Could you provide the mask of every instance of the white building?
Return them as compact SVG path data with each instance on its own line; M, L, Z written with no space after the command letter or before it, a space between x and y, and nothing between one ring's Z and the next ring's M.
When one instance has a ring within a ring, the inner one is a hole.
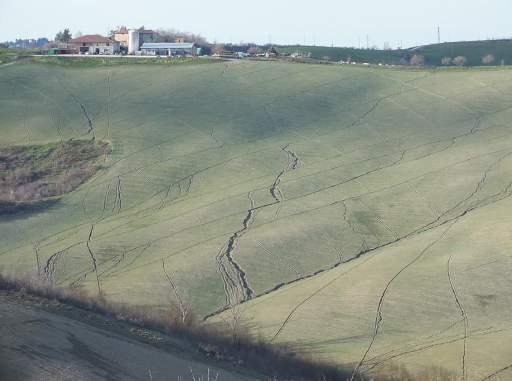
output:
M195 47L194 43L143 43L141 47L141 51L143 55L153 55L166 56L189 55L196 55L197 51Z
M139 51L144 43L152 43L155 39L155 32L151 30L139 29L130 29L128 32L128 54L134 54Z

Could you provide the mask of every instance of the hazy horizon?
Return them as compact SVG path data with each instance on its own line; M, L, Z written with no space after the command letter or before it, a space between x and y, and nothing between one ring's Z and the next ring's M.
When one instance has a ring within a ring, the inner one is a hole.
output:
M257 4L232 0L221 0L204 4L198 1L169 3L161 0L154 0L149 7L137 6L137 10L127 2L90 0L86 5L70 0L57 0L47 1L27 0L22 3L10 0L2 0L0 4L0 42L19 38L34 38L45 37L52 39L59 30L69 27L73 33L92 34L104 34L118 26L174 29L200 34L213 42L244 42L288 44L350 46L360 47L373 46L383 47L386 43L391 47L401 46L405 47L437 42L437 27L441 27L441 41L472 40L494 38L507 38L512 35L507 18L512 8L512 4L504 0L494 0L490 6L476 0L468 0L461 6L459 0L432 0L427 4L415 5L405 0L393 0L385 3L374 0L359 3L322 0L313 3L285 0L278 3L267 0L262 0Z

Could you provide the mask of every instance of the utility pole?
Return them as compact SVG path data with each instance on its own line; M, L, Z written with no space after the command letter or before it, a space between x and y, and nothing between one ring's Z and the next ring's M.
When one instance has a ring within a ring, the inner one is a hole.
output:
M370 36L366 35L366 41L367 49L369 49L369 37Z
M441 42L441 37L440 26L438 26L437 31L438 40L438 44L442 43Z

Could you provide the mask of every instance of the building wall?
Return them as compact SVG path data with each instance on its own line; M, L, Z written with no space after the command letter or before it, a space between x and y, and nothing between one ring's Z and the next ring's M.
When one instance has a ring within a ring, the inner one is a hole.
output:
M127 47L128 45L128 33L115 33L114 36L114 40L120 43L121 46Z
M145 55L153 55L151 56L158 55L162 56L173 55L195 55L196 53L195 49L191 49L142 49L142 54Z
M83 43L78 46L80 53L90 52L88 54L96 54L97 49L99 54L114 54L119 52L119 47L120 45L117 41L112 43Z

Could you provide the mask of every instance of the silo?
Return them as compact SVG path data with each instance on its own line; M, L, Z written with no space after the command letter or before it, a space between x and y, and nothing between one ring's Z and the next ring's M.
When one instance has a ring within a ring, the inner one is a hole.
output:
M139 34L138 30L136 30L132 29L128 31L128 54L135 54L135 52L139 50Z

